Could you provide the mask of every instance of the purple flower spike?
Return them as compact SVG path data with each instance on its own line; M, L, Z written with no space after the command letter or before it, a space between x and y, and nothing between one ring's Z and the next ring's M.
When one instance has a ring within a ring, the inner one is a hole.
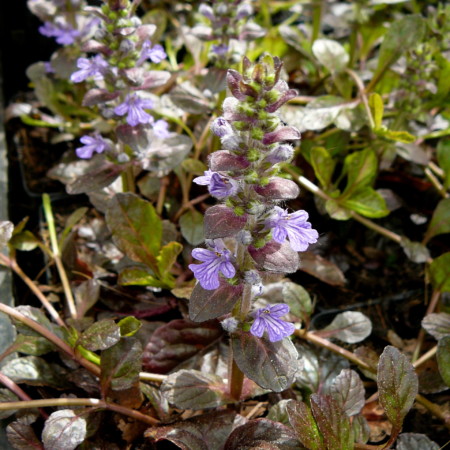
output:
M81 58L77 59L77 66L80 70L73 73L70 78L72 82L78 83L83 81L92 76L96 80L103 80L103 75L109 67L108 63L105 60L102 55L96 55L93 59Z
M80 142L86 145L76 149L76 153L79 158L86 159L90 159L94 152L101 153L107 148L108 144L102 137L102 136L97 133L93 136L84 136L80 138Z
M148 99L144 99L140 97L136 94L130 94L126 96L125 101L114 109L115 114L122 116L127 114L126 120L128 124L132 126L136 126L141 123L141 124L152 123L154 119L151 115L145 112L144 109L151 109L153 106L153 102Z
M260 308L251 314L255 319L250 329L250 333L257 337L261 338L266 330L267 331L270 342L276 342L293 334L295 327L292 323L286 322L279 318L289 312L289 305L282 303L270 305L264 308Z
M157 44L152 47L151 41L145 40L142 45L141 54L137 63L139 66L144 60L150 59L154 63L159 63L164 60L167 56L164 49L161 45Z
M192 250L192 256L203 262L200 264L193 264L189 265L190 270L193 272L195 277L203 288L207 290L213 290L218 288L220 284L219 277L220 272L227 278L231 278L235 276L236 271L233 265L230 261L231 253L224 245L220 239L217 239L213 241L215 245L210 249L196 248Z
M223 178L217 173L213 173L210 180L209 191L211 195L219 199L227 198L227 197L235 195L238 192L239 186L238 182L232 179Z
M70 45L75 42L76 38L80 36L80 32L69 25L60 23L61 24L53 24L49 22L45 22L44 25L39 27L39 32L43 35L49 37L55 37L58 44L63 45Z
M317 242L318 238L318 232L314 229L311 228L311 223L307 222L308 214L303 210L298 211L291 214L276 205L274 211L265 224L267 229L272 227L273 231L272 235L275 242L282 243L288 238L291 248L295 251L305 251L310 244Z

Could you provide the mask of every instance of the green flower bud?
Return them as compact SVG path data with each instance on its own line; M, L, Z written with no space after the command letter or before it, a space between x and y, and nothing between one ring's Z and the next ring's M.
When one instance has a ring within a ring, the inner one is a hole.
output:
M243 216L245 213L245 211L243 207L241 206L235 206L233 210L235 215L241 217L239 216Z
M270 180L270 178L268 177L262 177L261 179L260 177L259 184L261 186L265 186L269 184Z
M264 247L266 243L266 239L264 238L265 237L261 238L254 240L253 244L252 244L254 248L258 249Z
M272 103L278 100L280 96L280 95L277 91L271 90L272 91L267 91L264 96L265 100L269 103Z
M265 108L267 105L267 101L264 99L262 99L258 101L257 106L261 108Z
M254 184L258 182L259 181L259 177L258 173L254 170L253 170L248 173L247 173L245 177L245 181L251 184Z
M253 149L249 149L248 152L246 156L249 162L257 162L260 157L260 153L257 149L251 148Z
M239 131L241 131L245 130L247 126L246 122L242 121L234 121L233 124L234 128Z
M262 140L264 136L264 131L260 128L256 127L251 129L251 137L256 140Z

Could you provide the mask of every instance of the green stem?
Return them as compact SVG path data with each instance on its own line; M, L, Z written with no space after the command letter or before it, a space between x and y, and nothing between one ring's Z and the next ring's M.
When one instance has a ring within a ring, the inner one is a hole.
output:
M54 219L51 206L50 198L48 194L43 194L43 206L49 232L53 256L63 287L69 311L70 314L73 319L77 319L77 313L74 299L69 281L61 259Z
M365 90L364 84L360 77L358 76L356 72L349 68L347 68L346 71L352 78L354 80L359 92L360 96L365 108L368 118L370 126L372 130L375 128L375 124L369 104Z
M319 36L320 32L321 25L322 11L322 0L318 0L320 1L315 1L313 4L312 21L313 29L312 27L311 42L311 46Z
M153 426L159 424L158 420L137 411L116 404L93 398L52 398L48 399L13 402L0 402L0 410L25 409L43 407L61 407L84 406L91 406L97 408L106 409L128 416Z

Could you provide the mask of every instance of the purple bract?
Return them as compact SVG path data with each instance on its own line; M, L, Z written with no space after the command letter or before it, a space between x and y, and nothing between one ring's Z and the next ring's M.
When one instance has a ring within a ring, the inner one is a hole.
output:
M295 326L291 323L281 320L280 318L289 312L289 307L287 304L279 303L280 304L269 305L263 308L258 309L251 314L255 319L250 329L250 333L257 337L261 338L266 330L268 334L269 341L276 342L281 340L286 337L290 336L295 331Z

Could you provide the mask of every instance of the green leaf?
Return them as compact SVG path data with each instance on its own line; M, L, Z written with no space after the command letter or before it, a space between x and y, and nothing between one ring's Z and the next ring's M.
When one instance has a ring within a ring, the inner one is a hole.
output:
M408 15L397 21L392 22L384 38L379 52L378 65L373 78L376 79L391 65L400 58L400 56L416 46L424 37L426 29L425 20L419 15Z
M450 387L450 335L446 336L439 340L438 344L437 357L436 355L440 374L446 385Z
M443 312L439 313L433 313L426 315L422 321L422 327L437 340L439 340L448 335L450 335L450 314Z
M228 399L225 397L226 388L221 377L213 374L206 374L196 370L181 370L170 375L166 378L161 386L161 390L170 403L181 409L188 409L197 410L217 407L226 403Z
M66 221L64 230L61 234L59 241L59 245L61 249L62 248L64 244L64 242L74 225L76 225L84 216L87 213L88 209L87 207L81 207L76 210L70 215Z
M372 112L373 117L374 121L375 129L377 129L381 128L384 111L384 108L383 101L380 95L376 93L372 93L369 98L369 105Z
M347 174L347 185L343 195L347 195L363 187L371 185L375 178L377 173L378 162L375 153L372 149L366 149L361 151L355 152L347 156L344 161L344 167L343 172Z
M424 239L424 243L428 242L432 237L436 236L441 234L450 233L450 198L447 198L440 201L436 208L434 212L426 233ZM448 148L449 152L450 152L450 147Z
M367 186L355 192L349 197L345 198L341 203L341 205L354 211L366 217L375 218L384 217L389 214L389 210L387 209L385 200L379 193L370 187Z
M292 282L283 282L282 293L283 301L289 305L290 309L290 313L303 320L308 319L312 312L313 308L311 299L309 293L301 286Z
M304 403L291 400L288 404L287 409L290 423L300 442L309 450L326 450L323 440L310 408Z
M450 252L447 252L434 259L429 268L431 279L434 289L438 290L442 292L450 292Z
M162 247L157 257L158 265L159 270L163 278L167 274L175 263L178 255L182 252L183 246L179 243L174 241L169 243ZM170 288L174 286L169 286Z
M440 140L437 146L437 158L439 165L444 172L444 185L447 190L450 186L450 138L445 138ZM449 75L449 81L450 79L450 73ZM450 68L450 63L449 66Z
M328 39L316 39L312 46L312 52L319 62L331 72L336 73L343 71L349 62L349 55L341 44L336 41Z
M140 321L133 316L129 316L120 320L117 325L118 325L120 329L120 333L121 337L130 337L134 335L141 327L142 325L141 321Z
M353 436L349 418L342 410L336 400L328 395L314 394L310 397L312 414L322 435L327 450L332 450L336 449L345 450L351 450L354 448L353 441Z
M243 373L261 387L277 392L281 392L287 389L293 383L298 367L298 353L291 341L286 338L277 342L271 342L263 338L258 338L247 332L240 332L233 333L231 338L234 357L237 365Z
M101 370L100 380L102 393L106 396L108 389L117 390L124 390L130 388L139 381L139 373L141 369L142 347L139 341L133 337L129 338L123 338L116 344L101 353L101 362L100 366Z
M363 415L360 414L353 417L351 425L352 427L355 442L365 444L369 440L370 434L370 428L367 421Z
M158 271L156 256L159 252L162 236L162 226L161 221L151 203L136 196L130 193L118 193L112 200L106 214L106 222L113 235L113 239L118 248L133 260L147 264L157 275Z
M87 423L85 417L76 415L75 412L69 409L54 411L45 422L44 428L42 434L42 440L46 449L59 450L74 450L78 445L82 443L86 437L87 431Z
M330 393L337 402L347 416L353 416L359 413L365 404L365 390L362 382L359 376L355 371L348 369L343 369L339 375L334 379L330 389Z
M418 378L413 366L406 356L393 346L387 346L380 357L378 365L377 380L377 384L379 392L379 400L384 409L387 416L396 431L400 430L402 426L404 418L412 406L418 391Z
M25 251L29 251L33 250L39 246L40 242L33 234L30 230L25 230L21 232L13 235L8 243L18 250Z
M372 331L372 324L369 318L362 313L355 311L347 311L337 315L330 324L323 331L327 331L326 335L340 340L347 343L356 343L362 341L370 335Z
M413 135L406 131L398 131L387 129L386 127L382 127L374 131L378 136L394 141L398 142L407 143L411 143L415 142L417 138Z
M78 344L91 351L104 350L113 346L120 340L121 335L119 326L111 319L106 319L95 323L89 327L86 331L84 331L79 339Z
M24 335L25 334L19 334L16 339L13 345L14 345L17 352L22 353L27 355L40 356L55 350L55 346L49 341L44 337Z
M130 267L126 268L120 272L119 277L119 284L125 286L130 285L149 286L161 288L166 288L166 283L156 278L151 270L144 267L135 267Z
M334 170L335 166L335 162L328 152L324 147L313 147L310 152L310 162L314 170L316 176L320 182L323 187L326 188L331 184L331 180Z
M192 158L188 158L183 161L181 165L184 170L189 173L194 173L201 174L208 169L206 165L201 161Z
M198 245L204 241L203 219L203 215L197 211L190 209L182 215L179 220L180 228L182 235L186 240L190 244L194 246Z

